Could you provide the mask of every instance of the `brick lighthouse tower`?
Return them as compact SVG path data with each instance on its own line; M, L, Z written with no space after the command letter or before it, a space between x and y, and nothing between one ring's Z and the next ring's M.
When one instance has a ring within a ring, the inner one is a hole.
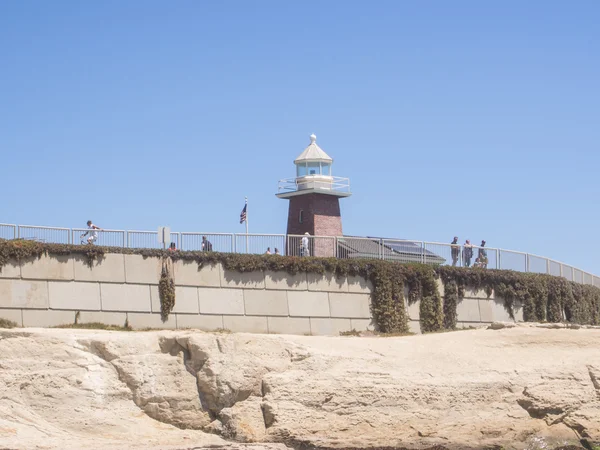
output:
M290 200L289 206L287 228L287 234L292 236L287 241L287 255L297 255L301 237L307 233L313 236L342 236L342 226L339 199L351 196L349 178L333 177L331 168L333 161L316 143L316 137L313 133L310 137L310 145L295 159L296 171L296 177L279 181L277 197ZM334 239L310 238L311 255L318 256L335 256Z

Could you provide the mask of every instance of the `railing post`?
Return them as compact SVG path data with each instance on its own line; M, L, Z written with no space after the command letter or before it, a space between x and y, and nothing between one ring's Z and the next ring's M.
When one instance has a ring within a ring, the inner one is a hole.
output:
M574 267L571 266L571 277L572 281L575 281L575 278L574 273L575 275L574 269L575 271Z
M547 257L546 260L546 274L550 274L550 261Z
M17 239L20 239L21 237L21 228L19 224L17 227Z
M237 238L238 234L234 234L233 249L233 253L237 253Z
M385 260L385 239L381 238L383 239L380 239L379 252L379 259Z
M130 232L128 231L126 232L127 236L127 248L131 248L130 236Z
M231 241L232 239L231 248L231 252L235 253L235 234L231 234ZM248 236L246 239L248 240Z
M497 269L501 269L501 251L500 249L496 249L496 261Z
M530 272L530 261L529 254L526 254L525 257L525 272Z
M423 240L421 243L421 251L422 249L421 256L421 263L424 264L425 264L425 243Z

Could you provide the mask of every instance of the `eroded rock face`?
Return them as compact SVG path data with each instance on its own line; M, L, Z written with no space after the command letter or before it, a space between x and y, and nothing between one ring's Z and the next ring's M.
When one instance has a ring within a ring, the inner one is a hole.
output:
M251 449L306 445L329 447L398 447L420 448L435 445L461 449L494 446L519 449L568 444L582 438L600 440L600 329L548 329L518 326L510 329L484 330L398 338L348 338L222 334L181 331L126 333L67 330L0 331L0 443L15 448L83 448L170 448L190 448L201 445L217 445L232 449L255 443Z

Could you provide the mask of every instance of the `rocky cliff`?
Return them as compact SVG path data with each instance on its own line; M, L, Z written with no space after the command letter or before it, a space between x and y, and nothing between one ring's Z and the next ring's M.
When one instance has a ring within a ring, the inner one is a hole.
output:
M238 334L214 334L192 331L126 332L50 329L0 330L0 447L64 449L205 448L264 448L307 447L358 448L391 447L424 448L441 445L447 448L552 448L580 441L600 439L600 329L548 329L532 326L522 326L510 329L465 331L409 337L317 337Z

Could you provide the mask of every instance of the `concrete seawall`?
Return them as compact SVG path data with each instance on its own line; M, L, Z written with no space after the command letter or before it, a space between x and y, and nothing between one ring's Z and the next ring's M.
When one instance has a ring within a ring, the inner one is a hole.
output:
M219 264L198 269L196 262L177 261L172 265L176 289L175 306L166 323L161 320L158 290L161 268L161 258L136 255L106 254L90 268L84 258L77 256L48 256L6 264L0 273L0 317L11 320L25 327L46 327L72 323L79 311L78 323L95 322L122 326L127 321L134 328L195 328L206 330L225 329L238 332L327 335L336 335L344 331L373 329L370 311L371 282L359 277L337 278L330 274L322 275L307 273L292 275L285 272L259 272L239 273L226 270ZM467 291L465 298L458 305L458 327L477 326L501 320L511 320L503 306L504 302L482 292ZM419 303L408 306L411 332L419 332ZM522 321L522 310L516 309L516 320ZM439 283L440 292L443 296L443 286Z

